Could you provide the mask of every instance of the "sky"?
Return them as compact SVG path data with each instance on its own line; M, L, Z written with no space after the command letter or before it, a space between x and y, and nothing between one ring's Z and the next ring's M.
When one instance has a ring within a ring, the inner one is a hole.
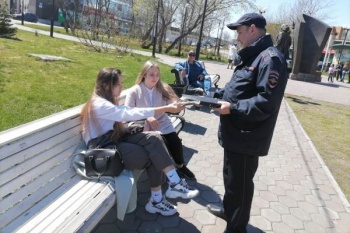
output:
M332 19L324 20L324 22L330 26L341 26L346 27L344 26L350 27L350 0L333 0L334 4L331 10L330 8L328 13L332 15ZM277 11L280 5L283 4L289 4L294 2L297 0L256 0L256 5L258 6L266 9L266 14L272 14ZM234 22L243 14L234 14L231 19L233 23ZM229 31L231 30L225 29L225 31Z
M329 8L329 14L331 14L333 19L325 20L324 22L331 26L350 26L350 1L348 0L333 0L334 4L330 10ZM297 0L256 0L256 5L259 6L266 8L266 13L270 12L270 14L277 11L279 7L282 3L284 4L288 3L289 4L294 2ZM270 3L273 2L273 4Z

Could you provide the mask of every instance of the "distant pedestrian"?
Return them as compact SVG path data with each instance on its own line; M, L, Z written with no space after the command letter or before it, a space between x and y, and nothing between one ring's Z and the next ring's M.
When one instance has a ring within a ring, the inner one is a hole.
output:
M345 76L348 72L349 74L349 67L347 63L343 68L342 71L340 82L344 82Z
M330 80L333 84L333 76L335 71L334 64L331 64L330 68L329 66L328 75L328 83Z
M229 46L228 62L227 68L228 70L230 66L231 68L232 70L233 68L233 66L236 65L234 61L236 60L237 56L237 48L235 44Z
M282 24L280 31L276 39L276 42L275 47L279 50L280 50L282 54L283 54L285 59L289 59L289 51L292 41L290 34L290 28L288 25L284 24Z
M337 71L336 78L337 82L341 77L343 69L344 64L342 63L341 63L337 65L337 70L336 68Z

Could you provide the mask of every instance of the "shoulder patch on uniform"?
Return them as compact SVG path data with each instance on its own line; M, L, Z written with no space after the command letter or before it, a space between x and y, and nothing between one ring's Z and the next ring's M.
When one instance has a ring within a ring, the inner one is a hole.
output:
M271 70L269 71L268 84L270 88L274 88L278 85L279 79L279 73L275 70Z

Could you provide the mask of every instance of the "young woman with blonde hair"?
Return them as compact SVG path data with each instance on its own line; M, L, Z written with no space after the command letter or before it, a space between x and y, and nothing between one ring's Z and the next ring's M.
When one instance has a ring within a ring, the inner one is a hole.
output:
M178 98L170 86L162 82L160 76L160 69L158 65L151 61L147 61L144 65L136 80L136 85L130 88L126 96L125 105L131 107L159 107L167 105L177 101ZM177 134L167 113L161 113L147 118L145 124L145 130L160 131L166 142L168 149L176 164L179 175L188 179L195 179L195 175L187 168L184 162L183 149L181 140Z

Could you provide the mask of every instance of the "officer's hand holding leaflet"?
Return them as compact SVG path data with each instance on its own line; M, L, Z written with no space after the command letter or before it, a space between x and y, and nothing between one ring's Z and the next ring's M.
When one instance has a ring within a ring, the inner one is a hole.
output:
M184 105L195 104L203 105L212 108L219 108L221 105L218 100L218 99L213 98L204 96L200 96L183 94L181 100L180 104Z
M218 112L222 115L226 115L231 113L230 112L231 103L224 101L219 101L217 102L222 105L221 106L220 108L213 108L213 110Z

